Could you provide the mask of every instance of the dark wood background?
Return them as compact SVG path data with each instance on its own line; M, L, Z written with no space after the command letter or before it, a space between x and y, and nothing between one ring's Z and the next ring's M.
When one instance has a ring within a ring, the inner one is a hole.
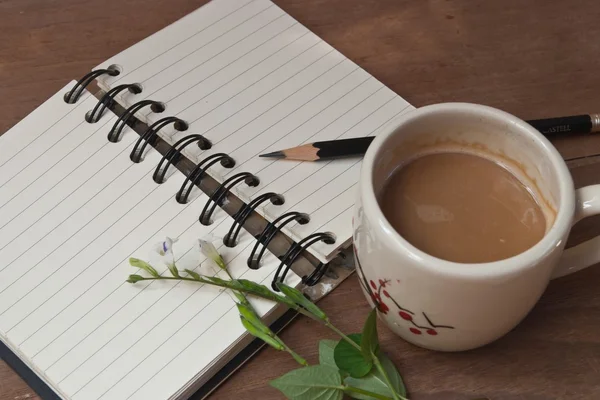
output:
M274 0L280 7L416 106L449 101L475 102L497 107L527 119L600 111L600 3L596 0L321 0ZM460 400L486 396L493 400L542 399L600 399L600 268L594 268L554 281L532 313L513 332L496 342L478 350L453 354L431 352L408 345L380 325L382 346L400 368L412 399ZM80 77L102 61L201 6L206 0L0 0L0 132L6 131L70 80ZM283 397L266 383L296 365L286 354L265 349L216 392L212 399L251 398L269 400ZM556 146L570 163L577 186L600 182L600 135L556 140ZM320 304L345 332L359 331L369 309L353 276ZM334 338L328 330L302 317L285 330L281 338L314 363L318 338ZM36 399L37 395L0 360L0 400ZM600 233L600 218L591 218L573 228L572 243Z

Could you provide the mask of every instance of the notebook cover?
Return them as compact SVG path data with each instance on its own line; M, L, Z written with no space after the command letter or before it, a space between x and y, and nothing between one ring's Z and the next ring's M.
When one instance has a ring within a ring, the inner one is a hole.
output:
M8 364L43 400L61 400L61 398L33 371L15 354L0 340L0 358Z

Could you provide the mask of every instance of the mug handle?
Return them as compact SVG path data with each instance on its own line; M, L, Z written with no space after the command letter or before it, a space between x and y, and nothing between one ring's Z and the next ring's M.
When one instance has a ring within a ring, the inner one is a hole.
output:
M573 273L600 262L600 236L597 237L565 250L557 266L553 272L551 279L561 277ZM576 206L573 224L585 218L593 215L600 214L600 185L591 185L576 190Z

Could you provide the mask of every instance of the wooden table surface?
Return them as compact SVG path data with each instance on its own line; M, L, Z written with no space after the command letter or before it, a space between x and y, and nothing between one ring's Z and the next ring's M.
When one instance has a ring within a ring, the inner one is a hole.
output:
M447 101L475 102L497 107L527 119L600 111L600 3L596 0L418 0L274 0L283 9L417 107ZM600 278L600 266L552 282L534 310L514 331L492 344L474 351L452 354L430 352L405 343L381 325L382 346L401 369L412 399L467 399L486 396L493 400L526 399L600 399L600 293L597 289ZM0 0L0 132L6 131L71 79L80 77L97 64L200 6L204 0ZM296 365L286 354L267 349L261 352L213 395L212 399L251 398L266 400L283 398L266 383ZM359 331L369 309L353 276L320 304L345 332ZM554 143L566 159L574 159L572 173L578 186L600 182L600 166L594 155L600 154L600 136L563 139ZM328 330L302 317L285 330L281 338L314 363L316 359L317 339L334 337ZM0 360L0 400L36 399L37 395ZM573 228L572 244L600 233L600 218L591 218Z

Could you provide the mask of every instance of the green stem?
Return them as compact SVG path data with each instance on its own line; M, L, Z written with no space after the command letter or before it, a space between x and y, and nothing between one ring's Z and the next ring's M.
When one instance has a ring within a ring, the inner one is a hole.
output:
M226 274L227 274L230 279L230 280L234 280L233 276L231 274L228 269L225 269ZM238 293L240 294L245 298L247 297L242 293L238 291L233 291Z
M333 326L329 320L325 320L327 321L324 321L325 325L335 332L347 342L358 350L361 351L361 349L360 345L356 343L337 328L334 325Z
M290 348L281 340L278 341L283 345L283 346L286 351L293 357L296 362L303 366L309 366L308 362L301 356Z
M372 354L371 355L374 364L383 377L387 386L390 390L393 396L393 400L408 400L398 394L391 383L387 374L376 355ZM362 351L360 345L356 343L328 321L325 321L325 325L331 329L343 338L347 342L357 349L357 350ZM374 397L377 398L381 398L388 399L388 397ZM362 389L354 388L360 390Z
M253 309L253 308L250 304L246 297L243 293L238 291L233 291L242 295L242 296L245 300L244 304L245 304L251 308ZM230 279L230 280L234 280L233 276L227 268L224 269L224 270Z
M284 348L294 359L296 361L301 365L305 366L309 366L308 362L301 356L289 347L274 333L272 334L273 338L279 342ZM224 270L227 274L229 276L230 280L234 280L234 278L227 267ZM247 305L251 307L250 303L246 300ZM238 291L238 293L242 294L243 297L246 298L244 294Z
M390 390L392 394L394 400L408 400L398 394L391 383L387 374L376 355L372 354L371 355L374 364L383 377L387 386ZM360 345L356 343L328 321L325 321L325 325L331 329L343 338L347 342L357 349L357 350L362 351ZM389 399L388 397L382 396L379 397L373 396L374 398L379 399ZM353 388L354 389L362 390L363 389Z
M323 322L322 320L316 317L309 312L288 300L282 296L271 292L268 297L261 293L246 289L241 289L227 282L222 283L214 282L204 278L197 279L186 277L180 277L178 278L165 276L151 277L141 277L136 280L138 281L149 280L181 280L206 284L214 286L226 288L231 290L240 291L261 298L284 304L298 312L316 321Z
M235 280L234 279L229 270L227 268L225 269L224 270L228 276L231 280Z
M392 399L388 397L383 395L358 388L350 386L342 386L342 390L345 392L351 392L361 394L379 400L392 400Z
M392 394L394 400L407 400L407 399L398 394L391 383L389 377L387 373L381 364L380 360L378 358L375 354L371 353L374 365L383 377L385 381L386 384L390 390Z

